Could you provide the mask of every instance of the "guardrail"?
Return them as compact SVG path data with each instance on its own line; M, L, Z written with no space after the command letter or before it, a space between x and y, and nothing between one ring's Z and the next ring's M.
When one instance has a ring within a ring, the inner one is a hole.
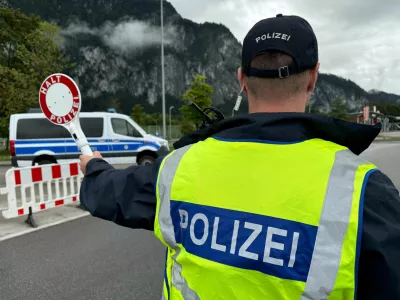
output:
M27 215L28 217L26 222L33 227L37 227L33 217L33 213L42 211L65 205L79 202L79 195L80 185L84 175L80 172L78 163L65 163L63 164L56 164L13 169L8 170L5 175L6 177L6 187L0 189L0 193L7 196L8 209L1 212L4 218L9 219Z

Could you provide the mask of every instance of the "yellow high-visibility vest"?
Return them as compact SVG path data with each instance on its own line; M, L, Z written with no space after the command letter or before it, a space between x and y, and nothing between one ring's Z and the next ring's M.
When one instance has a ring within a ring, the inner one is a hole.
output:
M179 299L192 300L200 299L283 300L341 300L354 299L357 285L357 265L359 254L362 226L363 192L368 176L377 169L374 165L361 159L345 147L324 140L316 139L290 144L275 144L258 141L231 142L215 138L209 139L177 150L168 155L161 164L157 180L157 210L155 222L155 234L167 248L167 255L162 299L173 300Z

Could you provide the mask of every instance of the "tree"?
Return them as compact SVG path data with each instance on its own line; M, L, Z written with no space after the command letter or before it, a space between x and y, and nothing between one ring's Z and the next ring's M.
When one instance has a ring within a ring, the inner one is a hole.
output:
M64 57L58 48L58 45L61 41L59 28L54 24L44 22L40 22L38 28L31 33L26 35L25 42L18 47L16 61L16 66L30 77L32 85L36 87L40 85L47 76L54 73L68 70L73 68L75 65L70 64L68 58Z
M146 125L155 125L162 126L163 118L161 113L157 112L150 115L149 114L148 120L148 124Z
M380 102L373 102L369 104L371 107L376 106L378 111L379 110L382 113L387 115L400 116L400 105L398 104L392 104Z
M206 81L206 77L199 74L195 74L193 80L190 85L190 89L185 92L182 96L182 101L186 102L188 101L192 101L198 105L202 109L211 106L211 99L214 91L212 87ZM184 126L182 126L183 133L187 133L191 131L194 126L198 128L203 121L203 116L191 107L187 105L183 105L180 109L184 117ZM194 125L192 126L188 125L188 121Z
M26 36L30 34L35 31L38 27L40 22L40 18L36 16L31 16L29 17L22 13L18 10L14 10L4 6L0 6L0 65L10 67L14 66L18 47L26 42Z
M14 69L11 69L0 65L0 132L0 136L4 137L8 137L9 117L12 114L25 111L27 107L31 107L37 104L37 99L38 91L33 92L33 89L29 85L29 76Z
M186 119L183 119L181 123L181 130L183 134L186 134L195 131L196 129L195 125L190 121Z
M332 101L331 106L331 112L327 114L330 117L341 119L345 119L347 116L347 109L346 104L343 102L343 98L336 98Z
M17 10L13 10L5 7L0 7L0 120L0 135L4 137L8 137L8 128L9 118L11 114L24 112L31 107L38 107L38 90L41 84L46 77L51 74L65 71L73 68L69 61L61 52L58 47L60 41L59 28L54 24L41 21L39 17L35 16L28 17Z
M146 120L147 122L148 117L144 111L144 110L142 106L143 105L137 104L132 108L132 111L131 118L138 124L142 126L146 125Z

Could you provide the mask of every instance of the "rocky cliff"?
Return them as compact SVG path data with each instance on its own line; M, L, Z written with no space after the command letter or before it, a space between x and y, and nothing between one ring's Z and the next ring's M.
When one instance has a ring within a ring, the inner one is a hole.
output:
M53 21L61 27L64 40L60 46L71 59L77 63L75 74L71 74L78 82L84 97L84 110L103 110L108 107L116 107L124 113L130 113L133 104L141 103L147 112L161 111L161 90L160 1L154 0L7 0L9 4L27 14L37 14L47 21ZM179 106L179 96L184 92L191 80L194 73L204 74L215 91L213 103L229 114L238 92L238 84L236 78L236 72L240 62L241 45L225 25L210 23L198 24L181 17L168 1L164 5L165 43L165 74L167 101L167 108L172 105ZM400 96L384 94L380 92L368 93L351 81L331 75L321 74L317 87L312 99L312 107L321 111L329 111L331 102L338 97L342 97L350 111L359 110L364 104L377 98L391 103L400 102ZM243 104L242 109L247 109Z

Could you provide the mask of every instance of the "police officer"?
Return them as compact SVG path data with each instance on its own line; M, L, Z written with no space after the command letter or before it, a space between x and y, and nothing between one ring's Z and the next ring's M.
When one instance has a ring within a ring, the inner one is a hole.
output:
M249 114L228 119L184 137L177 143L173 152L157 160L155 165L133 166L123 170L116 170L102 159L98 152L95 158L81 156L81 167L85 175L81 190L81 201L92 215L127 227L154 230L155 236L168 248L163 293L163 299L329 299L400 299L400 204L399 193L388 178L372 164L358 157L373 142L382 127L356 124L322 116L306 114L305 110L317 81L319 65L317 39L309 23L300 17L279 15L258 22L247 35L243 43L242 66L238 72L240 87L248 96Z

